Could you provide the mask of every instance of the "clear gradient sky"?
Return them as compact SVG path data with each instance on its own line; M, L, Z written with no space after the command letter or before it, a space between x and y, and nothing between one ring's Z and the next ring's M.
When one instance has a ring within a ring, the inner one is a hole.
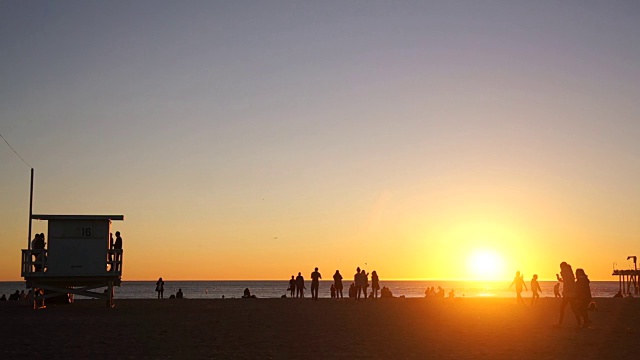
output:
M592 279L610 280L613 262L626 269L626 255L640 255L640 3L633 1L69 1L0 1L0 132L36 171L34 213L67 214L125 214L125 221L113 223L124 239L124 279L285 279L301 270L306 277L317 265L327 279L337 268L350 277L357 265L379 272L381 279L510 279L517 270L552 280L561 260L585 269ZM20 280L20 249L27 246L29 169L4 143L0 143L0 280ZM34 222L34 231L47 231L43 223Z

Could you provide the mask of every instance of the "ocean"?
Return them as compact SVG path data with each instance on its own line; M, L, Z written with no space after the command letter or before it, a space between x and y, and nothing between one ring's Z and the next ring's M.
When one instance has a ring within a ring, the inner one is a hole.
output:
M240 298L245 288L249 288L252 294L259 298L278 298L287 293L288 281L177 281L165 280L165 299L182 288L185 298L204 299ZM447 295L453 289L456 297L487 297L504 298L515 297L515 291L509 288L510 282L494 281L490 282L466 281L388 281L380 280L380 287L387 286L392 292L394 296L417 297L424 297L424 292L427 287L442 287ZM115 299L148 299L157 297L155 290L155 281L124 281L121 287L115 287ZM619 285L617 281L591 281L592 297L611 297L619 291ZM14 282L0 282L0 294L8 296L17 290L24 290L26 284L22 281ZM553 297L553 288L556 281L540 281L542 292L541 297ZM319 298L330 298L330 286L332 281L326 280L320 282ZM310 290L310 281L306 281L305 297L311 297ZM347 298L349 282L345 280L343 294ZM531 297L531 291L523 293L523 297Z

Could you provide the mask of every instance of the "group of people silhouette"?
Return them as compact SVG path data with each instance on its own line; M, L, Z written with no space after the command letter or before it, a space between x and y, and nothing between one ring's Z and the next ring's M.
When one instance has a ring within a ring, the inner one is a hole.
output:
M554 298L561 298L561 302L557 327L562 326L564 319L565 311L568 305L574 314L578 327L588 327L592 324L589 318L589 308L591 307L592 297L590 287L590 281L583 268L576 269L575 274L570 264L563 262L560 265L560 273L555 275L558 282L554 286ZM528 290L524 279L524 275L517 271L510 288L515 287L517 303L525 304L521 294L523 290ZM533 306L539 300L542 290L538 281L538 275L534 274L530 282L530 289L532 293L531 301L530 305ZM560 284L562 284L562 293L560 293Z
M36 233L31 243L32 254L34 261L34 270L37 272L45 271L46 267L46 248L45 233ZM123 241L120 232L116 230L116 237L114 241L113 234L110 234L109 245L109 249L122 250L123 246ZM114 271L113 262L114 259L113 254L109 254L108 259L108 263L111 264L109 271Z
M585 271L581 268L577 268L574 275L571 265L563 261L560 265L560 273L556 275L557 280L563 284L562 299L559 316L559 320L556 326L562 326L566 307L569 304L576 319L578 327L587 328L592 324L589 318L589 309L592 299L590 287L590 281Z
M369 275L365 270L358 267L354 276L354 282L350 285L349 292L349 297L357 299L355 301L364 300L368 297ZM291 298L304 298L304 290L306 290L305 281L300 271L297 276L292 275L289 283L288 290ZM333 282L330 287L331 298L339 299L343 299L343 277L338 269L333 276ZM322 276L316 267L311 274L311 294L313 300L317 300L319 293L319 282ZM371 289L370 298L377 299L380 289L379 278L376 271L371 272Z

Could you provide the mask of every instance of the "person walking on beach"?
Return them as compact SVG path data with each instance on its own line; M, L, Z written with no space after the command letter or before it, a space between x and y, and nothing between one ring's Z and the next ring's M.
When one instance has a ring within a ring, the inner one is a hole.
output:
M559 316L559 320L555 327L562 327L566 307L569 305L574 313L578 325L580 325L580 318L576 310L576 298L575 277L571 265L563 261L560 265L560 274L556 274L557 280L563 284L562 299Z
M304 298L304 290L305 288L304 283L304 279L300 272L299 272L297 277L296 278L296 298Z
M582 327L585 328L589 327L591 323L588 312L589 310L589 305L592 299L590 288L590 281L584 270L582 268L578 268L575 273L576 275L576 307L578 315L582 320Z
M523 300L521 295L523 286L524 287L526 291L527 290L525 282L523 279L523 275L520 275L520 271L517 271L514 280L510 286L510 288L514 286L515 285L516 292L517 298L517 303L521 303L524 304L524 300Z
M361 294L362 288L362 284L361 271L359 267L357 267L356 272L356 274L354 274L354 280L356 295L356 301L359 301Z
M560 293L559 287L560 289L560 284L558 281L554 286L554 297L557 298L562 297Z
M318 299L319 283L319 279L323 278L319 272L317 266L314 271L314 272L311 273L311 277L312 281L311 287L312 299L317 301Z
M361 270L362 287L363 295L364 295L363 300L366 300L368 296L367 290L369 286L369 281L368 277L369 273L366 273L364 269Z
M379 278L376 271L374 269L371 274L373 299L377 299L378 297L378 292L380 288L379 283Z
M294 277L294 275L292 275L290 280L289 282L289 286L290 296L292 299L295 295L296 291L296 281Z
M342 280L343 278L338 269L335 273L333 276L334 281L334 285L336 292L336 298L341 299L343 299L343 287Z
M156 287L155 290L158 294L158 299L163 299L164 286L164 282L161 276L156 283Z
M539 300L540 295L539 297L538 291L542 292L542 290L537 279L538 279L538 275L534 274L530 284L531 288L532 294L531 306L533 306L535 302Z

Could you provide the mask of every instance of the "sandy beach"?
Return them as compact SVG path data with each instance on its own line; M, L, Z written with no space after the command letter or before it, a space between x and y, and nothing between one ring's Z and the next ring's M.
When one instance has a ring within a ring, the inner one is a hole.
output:
M18 302L0 302L0 317L2 322L0 354L2 358L272 358L388 358L515 359L575 359L634 358L638 351L637 340L640 333L640 299L597 299L598 311L592 312L593 326L588 329L575 330L575 320L568 310L563 328L555 328L559 303L556 299L544 298L534 307L517 305L513 299L460 298L452 300L394 298L356 303L352 301L275 299L179 300L117 300L115 309L109 309L92 300L78 301L71 305L52 305L42 310L33 310Z

